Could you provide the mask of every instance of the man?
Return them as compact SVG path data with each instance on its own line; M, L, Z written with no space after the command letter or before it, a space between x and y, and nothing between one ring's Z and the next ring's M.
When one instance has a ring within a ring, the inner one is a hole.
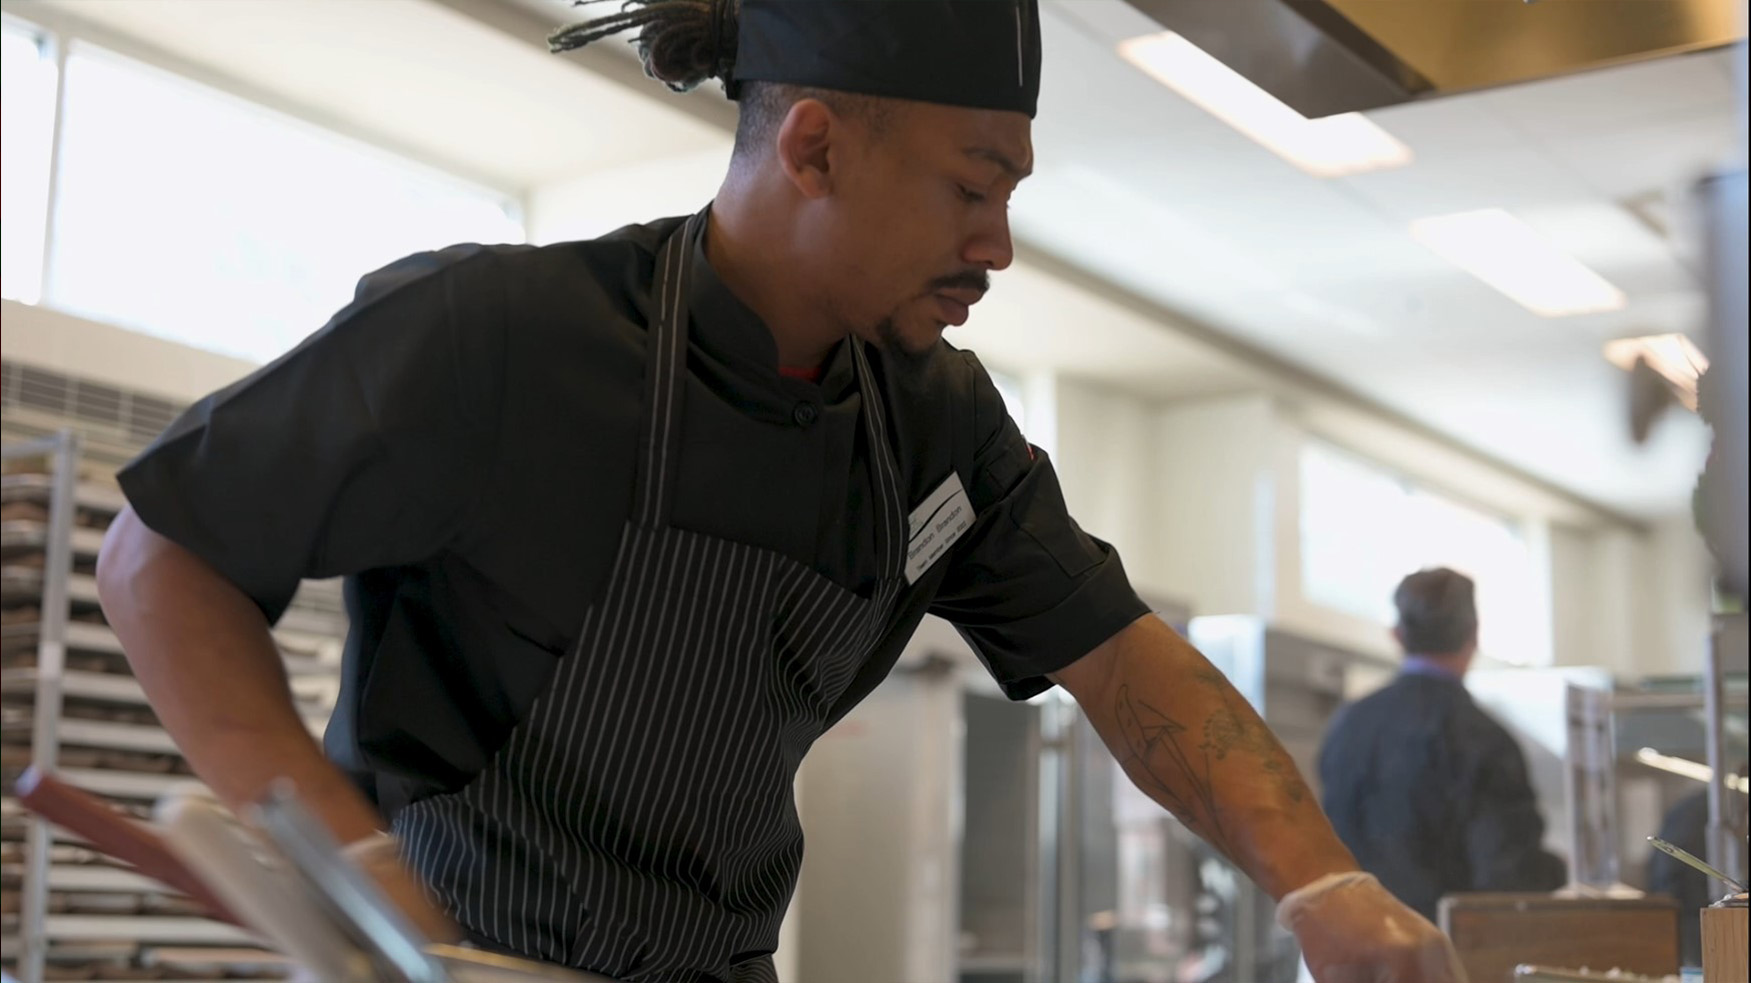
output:
M99 571L105 606L162 720L218 795L241 805L283 775L426 931L630 980L766 980L803 847L789 789L806 747L882 679L927 611L955 622L1014 699L1065 685L1139 783L1284 902L1281 910L1325 980L1454 980L1452 953L1438 933L1355 868L1281 748L1221 676L1137 601L1116 555L1069 520L1050 463L1021 438L979 362L942 342L1012 259L1006 201L1030 169L1041 43L1034 3L1003 0L651 0L555 36L560 49L636 27L650 74L680 89L720 77L742 105L734 158L718 197L700 214L549 248L466 246L409 258L363 280L354 302L313 338L268 368L197 405L120 477L133 507L113 529ZM353 627L325 757L295 715L267 632L302 576L348 575Z
M1650 893L1669 896L1678 902L1681 958L1685 966L1701 965L1701 929L1700 910L1718 899L1711 896L1708 876L1662 851L1650 849L1646 869L1647 886ZM1657 836L1698 857L1708 857L1709 791L1704 787L1682 798L1664 814ZM1726 800L1729 836L1745 841L1745 797L1729 795ZM1735 773L1742 779L1751 773L1746 763L1742 761ZM1741 854L1737 876L1746 877ZM1727 873L1735 873L1730 862L1722 867Z
M1443 895L1465 891L1547 891L1564 885L1566 865L1540 847L1544 828L1521 751L1511 735L1473 703L1462 682L1477 650L1478 622L1471 579L1452 570L1437 567L1406 576L1394 595L1399 620L1393 634L1406 653L1403 671L1391 684L1339 712L1326 737L1318 760L1324 807L1339 835L1361 863L1403 902L1432 920Z
M1660 850L1650 850L1646 871L1648 892L1673 898L1678 904L1680 955L1683 966L1698 966L1702 965L1700 910L1717 899L1709 896L1709 877ZM1703 789L1681 798L1664 816L1659 827L1659 837L1699 857L1707 857L1708 791Z

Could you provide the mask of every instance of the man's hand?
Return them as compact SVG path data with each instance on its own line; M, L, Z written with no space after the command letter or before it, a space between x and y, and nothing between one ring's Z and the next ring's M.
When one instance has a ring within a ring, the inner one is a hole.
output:
M1369 875L1339 875L1329 884L1316 883L1286 897L1279 909L1279 921L1297 936L1306 962L1317 983L1466 983L1466 975L1449 941L1425 918L1405 906Z
M417 874L402 861L399 854L399 841L392 837L378 834L347 846L343 851L347 859L370 877L389 899L430 942L453 944L460 942L462 933L455 923L434 904L432 896Z

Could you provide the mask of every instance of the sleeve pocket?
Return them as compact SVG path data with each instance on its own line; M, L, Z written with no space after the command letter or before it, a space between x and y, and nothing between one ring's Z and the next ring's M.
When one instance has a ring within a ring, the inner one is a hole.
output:
M1098 544L1083 532L1068 514L1055 482L1030 482L1028 487L1017 488L1016 495L1027 497L1028 501L1019 501L1008 511L1012 522L1035 544L1055 561L1066 577L1076 578L1100 563L1105 554Z

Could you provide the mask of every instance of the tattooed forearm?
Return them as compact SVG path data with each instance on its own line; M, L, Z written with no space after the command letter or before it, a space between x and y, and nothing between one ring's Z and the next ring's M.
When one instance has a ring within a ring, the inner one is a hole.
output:
M1214 755L1216 761L1223 761L1233 751L1252 756L1279 794L1292 803L1299 804L1311 794L1294 764L1280 744L1218 671L1211 667L1194 672L1195 679L1214 693L1218 705L1203 725L1204 740L1200 747Z
M1071 691L1132 781L1276 897L1328 873L1355 869L1355 860L1332 830L1290 756L1247 701L1212 664L1158 619L1142 618L1082 660L1052 677Z
M1234 755L1249 759L1236 765L1252 764L1287 804L1300 805L1310 794L1286 752L1216 670L1209 668L1194 673L1196 681L1214 691L1211 711L1195 729L1134 694L1128 686L1120 686L1114 711L1123 739L1122 765L1138 784L1154 794L1188 826L1227 854L1234 855L1218 789L1218 766Z
M1206 745L1193 746L1184 736L1189 728L1141 700L1133 699L1129 686L1120 686L1114 711L1123 737L1125 755L1120 763L1139 785L1152 792L1189 827L1226 853L1231 853L1212 781L1210 753Z

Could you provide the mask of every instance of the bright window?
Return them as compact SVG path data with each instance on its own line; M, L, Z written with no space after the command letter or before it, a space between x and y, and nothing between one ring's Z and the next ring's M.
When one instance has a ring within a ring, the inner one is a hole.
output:
M1310 441L1300 452L1302 592L1310 602L1387 625L1395 623L1392 593L1403 576L1429 566L1446 566L1472 577L1477 585L1481 653L1508 663L1542 665L1552 661L1548 565L1521 524L1456 501L1326 445Z
M523 241L523 229L507 196L464 184L440 173L113 54L76 43L68 58L56 216L47 300L63 310L260 363L272 359L314 331L350 300L360 276L405 255L461 242Z
M7 21L0 25L0 202L0 296L26 303L37 303L41 290L44 225L46 221L57 72L40 34L22 25Z

